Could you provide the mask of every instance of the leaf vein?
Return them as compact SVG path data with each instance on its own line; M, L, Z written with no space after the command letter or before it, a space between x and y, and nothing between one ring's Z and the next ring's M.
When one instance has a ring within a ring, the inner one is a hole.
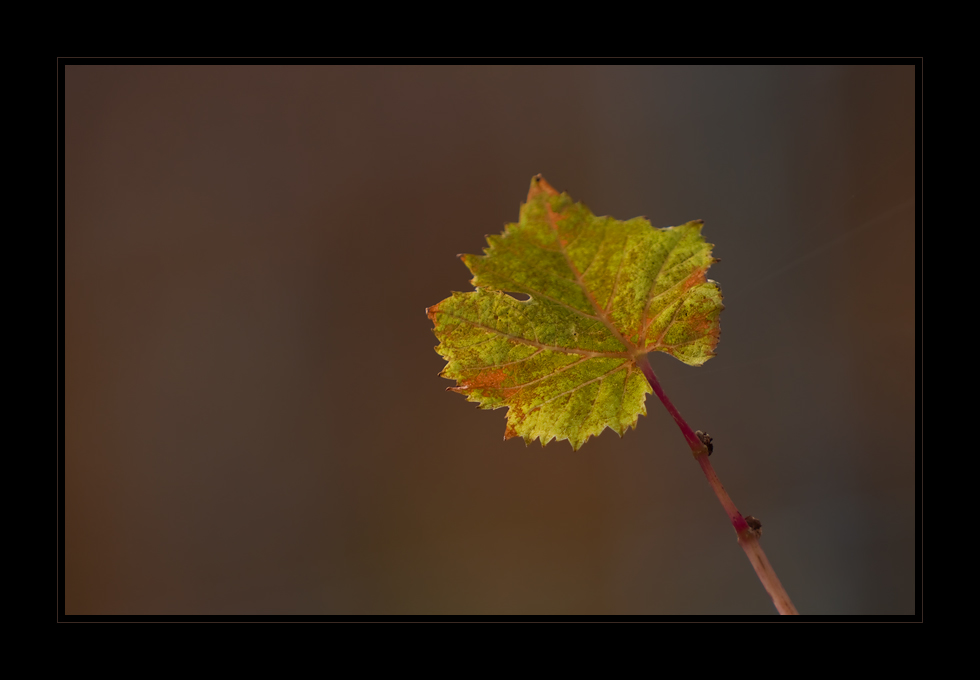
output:
M651 304L655 301L668 294L672 291L678 287L683 285L687 280L687 276L670 287L664 290L660 293L649 299L648 304L648 309ZM680 263L679 266L684 263ZM670 268L674 269L675 267Z
M605 310L606 314L609 314L611 310L615 296L616 289L618 286L623 265L626 259L626 253L629 241L629 237L628 234L624 243L621 256L620 261L607 304Z
M550 296L544 293L502 274L494 274L523 288L523 290L514 292L527 292L527 294L536 295L568 309L587 318L602 321L597 316L589 314L558 299ZM560 279L576 283L567 279Z
M667 324L665 326L655 341L655 346L660 346L661 342L667 333L676 321L678 315L683 308L686 300L692 293L694 289L692 288L687 291L678 298L678 305Z
M582 358L571 363L550 371L545 375L541 377L522 384L509 386L500 388L503 390L519 390L524 387L534 384L570 369L575 366L582 364L584 362L589 360L589 357L582 357Z
M609 232L608 226L604 224L603 227L603 234L600 240L600 242L587 267L583 270L582 275L583 279L591 268L597 259L599 254L602 250Z
M446 311L441 311L440 314L457 318L473 326L512 340L519 343L547 350L570 354L575 354L593 358L629 358L629 352L599 352L577 348L554 346L507 333L498 329Z
M640 339L640 347L645 346L646 342L647 318L653 297L653 292L656 287L656 282L661 275L666 264L674 250L683 238L681 233L668 250L660 267L657 273L652 280L651 288L646 306L645 306L641 323L641 327L644 333Z
M494 368L499 368L519 364L529 360L544 351L546 351L542 347L531 354L519 360L497 364L475 367L465 367L460 370L471 371L484 370ZM492 340L491 337L487 342Z
M580 287L584 293L601 320L620 343L629 350L635 350L635 346L626 339L608 317L604 310L600 307L589 289L586 285L582 276L575 266L574 263L562 244L558 229L556 222L556 216L550 205L546 201L545 205L551 226L562 253L569 267L575 276Z
M597 381L601 381L613 373L620 370L630 362L625 362L604 374L593 379L582 383L565 392L559 394L554 397L539 404L528 411L527 414L529 414L565 395L571 394L587 385Z
M534 269L539 268L537 264L528 261L520 256L519 252L510 248L505 248L495 244L494 249L511 254L515 259L530 269ZM554 250L532 243L531 246L547 252L561 254L561 250ZM577 283L575 280L555 275L553 277L573 284Z
M624 382L624 387L623 392L621 396L619 408L617 411L617 419L621 421L621 417L625 404L625 399L627 391L629 379L632 373L633 367L632 362L628 367L626 376Z

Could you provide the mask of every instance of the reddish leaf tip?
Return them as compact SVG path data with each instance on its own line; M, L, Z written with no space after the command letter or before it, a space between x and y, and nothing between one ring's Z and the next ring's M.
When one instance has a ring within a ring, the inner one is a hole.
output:
M527 198L528 203L535 197L541 194L552 196L558 196L559 192L552 187L543 177L540 173L532 179Z

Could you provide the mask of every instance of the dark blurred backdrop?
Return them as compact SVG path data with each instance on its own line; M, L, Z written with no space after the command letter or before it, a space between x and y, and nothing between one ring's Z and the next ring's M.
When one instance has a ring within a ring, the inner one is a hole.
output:
M512 222L535 172L592 209L622 219L645 214L656 227L704 218L704 234L722 260L708 275L721 284L726 303L717 358L695 369L659 353L651 359L667 392L691 424L715 436L714 466L742 512L762 519L766 553L802 614L905 614L914 612L915 74L912 66L412 67L68 66L65 79L65 478L66 611L70 614L766 614L775 612L678 430L652 394L647 416L621 439L609 430L574 453L566 442L526 447L519 438L503 442L505 411L480 411L447 388L425 307L472 286L457 253L482 251L485 236Z

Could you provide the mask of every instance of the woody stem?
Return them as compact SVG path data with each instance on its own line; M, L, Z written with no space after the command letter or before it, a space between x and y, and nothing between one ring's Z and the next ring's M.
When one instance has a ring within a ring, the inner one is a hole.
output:
M772 599L779 614L799 614L771 566L759 542L758 533L750 527L739 511L722 485L709 460L709 452L707 447L685 421L664 392L646 356L637 359L650 385L680 429L708 481L729 517L739 542L756 572L762 584Z

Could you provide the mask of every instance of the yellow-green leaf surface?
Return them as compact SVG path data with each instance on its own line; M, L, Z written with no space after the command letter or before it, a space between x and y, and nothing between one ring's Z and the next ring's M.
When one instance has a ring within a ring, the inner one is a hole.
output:
M690 365L700 365L713 356L719 337L719 317L723 308L720 288L704 276L714 260L710 245L701 236L702 221L656 230L644 217L623 221L597 216L538 176L532 179L526 203L521 206L519 223L508 225L502 235L489 237L485 254L461 256L473 275L474 292L457 293L426 310L440 344L436 349L448 362L442 376L458 382L452 389L487 409L509 407L505 437L522 436L527 444L539 437L543 445L554 439L568 439L574 450L609 426L621 436L645 412L645 395L653 391L637 363L650 351L664 351ZM524 301L506 293L524 294L530 298Z

